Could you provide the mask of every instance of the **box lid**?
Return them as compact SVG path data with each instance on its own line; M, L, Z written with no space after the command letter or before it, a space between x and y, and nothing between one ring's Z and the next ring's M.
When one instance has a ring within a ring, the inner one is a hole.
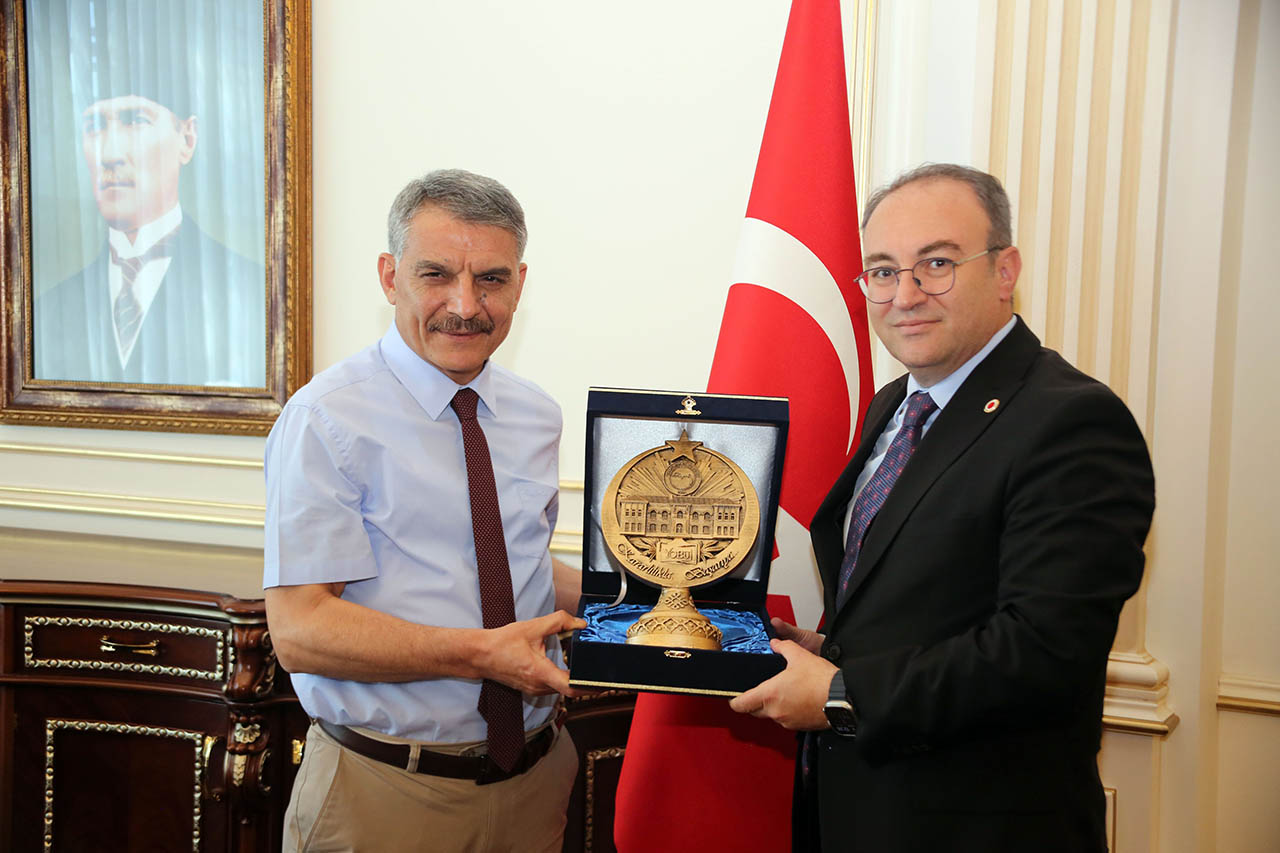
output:
M759 525L755 543L740 564L729 575L690 589L695 601L761 604L766 599L790 411L786 398L591 387L588 392L583 537L583 593L616 597L622 585L622 565L609 548L602 529L602 501L613 477L639 455L680 439L681 435L730 460L746 475L759 501ZM685 495L657 495L660 509L669 509L673 517L670 529L661 534L653 527L655 537L668 539L676 534L674 514L686 510L687 504L710 501L699 497L700 486ZM632 573L626 574L626 602L656 602L659 589ZM708 538L685 530L679 532L691 539ZM660 505L665 498L672 506Z

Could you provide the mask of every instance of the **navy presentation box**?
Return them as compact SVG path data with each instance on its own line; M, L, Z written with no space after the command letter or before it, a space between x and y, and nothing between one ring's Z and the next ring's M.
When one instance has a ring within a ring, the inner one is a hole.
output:
M571 650L570 684L576 687L624 689L723 696L736 696L785 669L785 660L767 647L773 633L765 607L788 425L788 400L779 398L590 387L587 405L583 543L583 593L576 614L589 620L589 627L574 632ZM625 594L617 607L611 607L623 588L622 568L606 547L601 526L601 510L605 491L616 473L637 455L679 437L686 430L689 439L732 459L748 477L759 499L760 521L756 542L740 565L729 576L689 589L699 610L726 633L721 651L626 644L624 630L656 602L660 589L633 575L625 576Z

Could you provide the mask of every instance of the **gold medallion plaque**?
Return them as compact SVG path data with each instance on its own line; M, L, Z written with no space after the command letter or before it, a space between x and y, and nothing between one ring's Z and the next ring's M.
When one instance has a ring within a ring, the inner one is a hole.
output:
M726 456L689 439L685 430L679 438L638 454L616 473L603 495L602 530L606 547L628 572L663 589L656 605L626 630L629 644L719 650L723 633L695 608L689 588L712 582L730 573L746 558L756 540L760 521L759 501L752 484L741 468Z

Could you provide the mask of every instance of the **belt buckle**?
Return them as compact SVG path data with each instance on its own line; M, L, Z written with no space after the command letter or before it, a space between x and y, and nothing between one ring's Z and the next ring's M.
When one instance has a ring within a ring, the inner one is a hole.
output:
M483 757L483 764L475 780L476 785L485 785L507 780L518 773L519 761L510 773L497 764L487 752Z

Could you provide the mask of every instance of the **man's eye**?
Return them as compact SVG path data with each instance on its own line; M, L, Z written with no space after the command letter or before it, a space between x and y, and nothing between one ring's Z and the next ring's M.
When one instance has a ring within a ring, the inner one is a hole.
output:
M871 270L868 276L868 280L877 283L884 283L888 281L896 279L896 273L893 269L886 267L879 267Z
M927 268L931 271L941 271L947 269L952 263L951 259L941 258L929 258L924 262Z
M499 285L505 282L505 278L498 275L485 275L480 277L480 281L486 284Z

